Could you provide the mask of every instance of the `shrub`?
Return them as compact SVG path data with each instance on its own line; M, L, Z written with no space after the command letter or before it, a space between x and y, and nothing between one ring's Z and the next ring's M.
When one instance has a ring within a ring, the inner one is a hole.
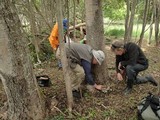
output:
M122 29L112 29L108 31L106 31L105 35L110 36L120 37L124 36L124 30Z

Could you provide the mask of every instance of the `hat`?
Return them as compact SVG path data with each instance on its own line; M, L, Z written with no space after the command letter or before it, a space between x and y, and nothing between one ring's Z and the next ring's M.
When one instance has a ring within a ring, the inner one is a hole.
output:
M94 57L97 61L99 64L100 65L101 65L105 58L105 55L103 51L99 50L95 51L97 50L92 50L92 53Z
M63 29L67 30L68 19L67 21L67 19L63 19Z
M116 40L116 41L113 42L111 46L111 49L114 50L117 48L124 48L124 43L121 41Z

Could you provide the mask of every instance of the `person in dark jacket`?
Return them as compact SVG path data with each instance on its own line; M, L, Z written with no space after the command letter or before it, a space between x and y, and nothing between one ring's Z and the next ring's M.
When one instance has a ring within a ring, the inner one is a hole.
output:
M125 77L127 78L127 85L124 91L125 96L126 95L129 94L132 90L133 85L135 84L139 84L149 82L153 84L155 86L157 86L157 83L151 75L150 75L143 77L138 76L138 73L147 69L149 65L148 62L148 60L139 46L134 43L130 42L129 42L125 44L121 41L114 41L111 46L111 50L115 53L116 57L116 63L117 79L119 80L123 80L124 78ZM124 75L125 72L125 76Z

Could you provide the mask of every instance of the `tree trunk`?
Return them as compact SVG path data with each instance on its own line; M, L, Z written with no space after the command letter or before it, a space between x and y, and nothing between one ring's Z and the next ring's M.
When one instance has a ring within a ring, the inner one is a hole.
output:
M37 12L43 19L47 26L51 29L52 29L52 28L48 22L39 9L36 4L34 0L32 2ZM52 7L52 9L53 9L53 8ZM52 13L52 15L53 15L53 14Z
M127 42L128 40L128 32L129 20L130 14L129 16L130 10L130 4L129 0L127 0L126 3L127 9L127 13L125 19L125 31L124 38L124 42Z
M85 0L86 17L86 29L87 43L88 43L95 49L100 49L104 51L105 51L104 36L103 20L102 11L102 1L100 0ZM101 66L97 66L95 70L96 79L103 83L106 82L106 81L108 77L107 65L106 61L108 60L105 60Z
M153 30L154 17L154 0L153 0L152 11L151 19L150 23L150 27L149 34L148 44L151 44L151 41Z
M127 16L125 23L125 32L124 41L125 43L131 41L132 34L133 28L133 24L135 12L137 1L138 0L133 0L131 4L129 0L127 0L127 15L126 18ZM131 12L129 16L130 7L130 3L131 5Z
M142 42L142 40L144 36L145 29L147 22L147 18L148 14L147 16L148 12L149 4L149 0L145 0L144 10L143 17L143 21L142 30L140 35L139 44L138 44L141 48Z
M45 19L46 17L46 19L50 25L50 26L54 26L53 25L56 20L56 16L55 18L56 14L56 4L55 0L40 0L42 1L41 4L42 5L40 10L41 10L44 17Z
M29 18L31 31L32 35L32 42L35 48L35 50L38 64L39 63L41 63L39 56L40 49L39 48L38 37L36 37L37 32L37 28L35 16L34 11L32 4L34 1L30 2L32 1L27 0L27 5L28 11L31 11L27 14L29 14Z
M58 29L60 44L60 46L61 60L63 67L63 75L65 80L66 88L67 95L68 101L68 105L69 111L72 111L73 102L73 98L71 84L71 80L69 75L70 69L70 68L67 61L66 52L64 48L66 47L64 47L63 36L63 32L62 19L63 21L62 12L62 4L61 0L56 0L57 6L57 15L58 25Z
M134 17L137 3L137 0L133 0L132 3L131 9L131 13L129 25L128 31L129 29L128 40L131 41L132 37L133 26L134 22L133 24L134 20Z
M33 73L33 67L30 61L28 53L29 52L27 48L27 40L24 36L23 30L19 19L15 9L16 9L14 5L12 4L10 0L2 0L0 6L0 30L1 28L0 37L0 49L1 47L0 54L0 79L2 79L2 82L7 96L8 104L8 113L7 120L44 120L44 105L42 102L35 77Z
M76 41L76 31L75 27L76 23L76 2L77 1L73 0L73 7L74 5L73 10L74 8L73 13L73 40Z
M159 32L159 23L160 15L159 11L160 13L159 3L158 5L159 1L155 0L155 7L154 5L155 11L155 20L154 18L155 22L155 38L156 46L158 46Z

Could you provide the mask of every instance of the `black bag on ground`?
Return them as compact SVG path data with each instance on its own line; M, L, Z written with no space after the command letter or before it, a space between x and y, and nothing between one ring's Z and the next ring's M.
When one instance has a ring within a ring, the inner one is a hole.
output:
M50 80L49 76L45 75L39 75L41 76L36 76L37 82L40 87L49 87L51 83Z
M160 120L160 96L156 96L150 93L149 94L149 95L141 100L141 101L138 105L138 112L137 114L138 120Z

